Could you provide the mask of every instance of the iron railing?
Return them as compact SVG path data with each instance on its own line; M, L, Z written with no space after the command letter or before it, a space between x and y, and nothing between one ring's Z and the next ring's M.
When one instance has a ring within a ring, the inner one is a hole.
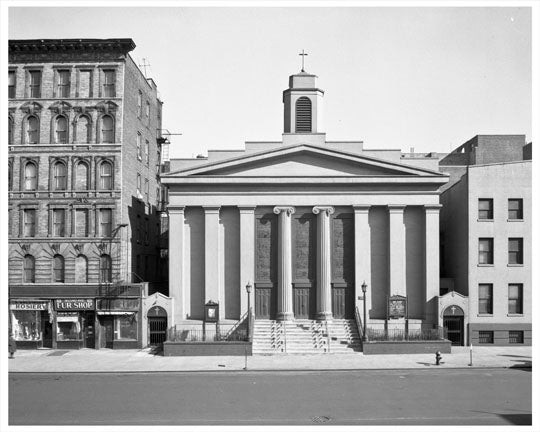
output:
M442 340L446 339L446 329L439 327L432 329L418 329L405 331L405 329L373 329L368 327L366 332L368 340L373 341L414 341L437 340Z
M360 314L359 309L356 305L355 310L355 320L359 336L362 341L364 340L363 333L364 333L363 328L362 320Z
M225 342L248 341L248 335L246 329L238 329L233 333L229 333L229 331L217 331L211 330L204 333L202 329L179 329L172 327L167 330L167 341L174 342L206 342L221 341Z

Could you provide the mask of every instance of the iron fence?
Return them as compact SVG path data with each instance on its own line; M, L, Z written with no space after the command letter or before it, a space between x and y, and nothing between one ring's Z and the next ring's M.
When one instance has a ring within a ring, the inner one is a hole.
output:
M369 341L416 341L439 340L444 340L447 336L444 328L440 327L433 329L416 329L407 331L404 329L373 329L368 327L366 331L367 337Z
M233 341L248 341L248 334L246 329L239 328L232 332L219 330L217 333L215 330L207 331L205 335L202 329L178 329L173 327L168 329L167 334L167 341L176 342L207 342L220 341L224 342Z

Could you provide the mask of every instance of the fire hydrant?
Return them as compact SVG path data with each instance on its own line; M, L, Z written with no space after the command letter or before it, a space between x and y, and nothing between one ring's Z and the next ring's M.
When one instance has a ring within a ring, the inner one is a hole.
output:
M440 351L437 351L436 354L436 365L440 365L440 362L442 358Z

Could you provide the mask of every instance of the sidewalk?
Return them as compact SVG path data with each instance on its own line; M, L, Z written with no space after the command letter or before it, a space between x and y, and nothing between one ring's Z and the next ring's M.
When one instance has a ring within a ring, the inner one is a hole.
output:
M14 359L8 360L9 372L169 372L192 371L242 371L246 363L244 357L221 356L215 357L165 357L153 354L150 348L139 350L82 349L73 351L40 349L36 350L17 350ZM296 370L300 371L321 370L403 369L418 369L471 368L469 347L452 347L452 354L442 354L442 365L435 366L435 354L389 355L373 355L365 356L361 353L347 354L283 355L246 357L249 371L282 370ZM472 368L489 368L532 367L532 347L474 347Z

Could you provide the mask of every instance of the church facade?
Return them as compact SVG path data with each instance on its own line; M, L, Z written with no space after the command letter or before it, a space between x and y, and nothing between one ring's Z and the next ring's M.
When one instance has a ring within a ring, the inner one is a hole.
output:
M169 293L173 300L172 326L194 329L202 323L205 302L218 302L221 325L234 325L248 310L247 284L253 285L252 302L255 320L274 320L281 321L354 319L356 311L362 311L366 301L367 323L371 328L384 328L385 324L402 326L406 318L388 321L388 299L393 296L404 296L408 302L406 316L409 328L430 329L438 326L439 266L439 188L448 181L448 175L438 171L438 156L404 154L399 150L367 150L360 141L328 141L324 132L322 106L325 93L317 87L316 76L302 71L289 77L289 88L283 92L284 114L284 132L279 142L246 142L244 150L209 151L206 158L171 160L171 171L161 178L169 192ZM363 283L367 286L365 297L362 289Z

